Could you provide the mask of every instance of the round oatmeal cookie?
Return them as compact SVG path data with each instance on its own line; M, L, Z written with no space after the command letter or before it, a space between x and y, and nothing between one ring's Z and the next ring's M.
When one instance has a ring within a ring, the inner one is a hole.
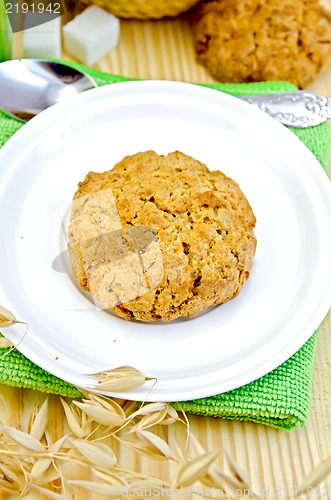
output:
M213 0L202 3L198 9L195 26L195 47L200 60L215 78L223 82L250 82L274 80L284 80L292 82L300 88L307 87L331 61L331 14L315 0Z
M126 157L111 170L100 173L90 172L79 186L74 196L69 229L69 252L73 271L81 286L118 315L128 320L154 321L158 320L169 321L179 317L193 317L210 306L215 306L233 298L238 294L250 274L256 246L253 230L256 220L251 207L237 183L219 171L211 171L202 163L178 151L162 156L157 155L153 150Z

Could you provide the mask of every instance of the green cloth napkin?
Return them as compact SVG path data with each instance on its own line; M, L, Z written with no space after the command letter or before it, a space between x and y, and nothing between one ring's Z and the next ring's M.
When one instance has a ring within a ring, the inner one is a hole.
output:
M315 332L302 348L278 368L261 378L247 385L223 394L196 400L181 402L182 408L187 412L210 416L261 423L288 430L301 427L305 424L308 414L310 399L311 382L313 362L317 336ZM0 360L0 383L20 387L28 388L69 397L80 397L80 392L76 388L44 371L22 355L16 349ZM326 123L307 129L291 129L314 154L325 170L331 141L330 126ZM205 86L236 95L258 94L296 90L292 84L285 82L263 82L261 83L235 84L209 84ZM0 147L23 125L19 122L9 117L0 110ZM69 63L74 67L81 69L91 75L99 86L129 80L124 77L106 74L96 70L84 67L75 63ZM0 349L0 356L6 353L6 349ZM2 169L7 166L0 165Z

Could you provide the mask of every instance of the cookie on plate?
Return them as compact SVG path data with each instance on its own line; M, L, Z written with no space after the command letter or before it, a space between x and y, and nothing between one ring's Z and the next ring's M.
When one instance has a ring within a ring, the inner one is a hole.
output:
M287 80L302 88L310 84L331 61L331 14L315 0L213 0L202 3L198 9L195 26L195 47L200 60L215 78L223 82L250 82L274 80Z
M92 293L93 297L123 318L145 321L169 321L179 317L193 317L208 307L223 303L237 295L250 274L257 241L253 235L255 217L251 207L237 183L219 171L211 171L202 163L178 151L162 156L157 155L153 150L126 157L111 170L100 173L90 172L79 186L74 196L69 229L69 252L73 271L82 288Z

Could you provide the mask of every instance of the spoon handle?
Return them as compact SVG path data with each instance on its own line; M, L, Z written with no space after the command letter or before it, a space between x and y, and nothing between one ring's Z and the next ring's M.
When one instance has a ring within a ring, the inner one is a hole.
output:
M299 128L305 128L319 124L331 117L331 99L316 93L309 91L294 91L292 92L265 95L247 96L240 96L241 99L257 107L282 123L282 124Z

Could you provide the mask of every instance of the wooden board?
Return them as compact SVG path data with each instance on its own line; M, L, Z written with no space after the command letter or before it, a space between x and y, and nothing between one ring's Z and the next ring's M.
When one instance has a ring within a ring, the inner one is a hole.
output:
M299 485L306 474L316 465L331 454L331 314L329 314L319 329L318 343L314 366L311 406L307 425L302 429L289 433L261 425L195 416L189 416L191 431L198 437L205 448L210 450L220 446L229 451L251 478L256 491L266 488L270 490L262 492L262 498L293 498L290 488ZM173 80L191 82L212 82L213 80L204 68L196 62L190 26L185 19L157 21L121 21L121 36L119 46L100 61L96 68L104 71L136 78ZM1 385L0 420L8 425L21 426L28 417L32 402L37 395L34 391L10 388ZM126 469L133 468L137 471L157 475L166 480L171 478L171 470L160 462L152 463L147 459L138 459L126 448L120 446L121 466ZM50 429L55 439L60 437L66 430L61 406L58 398L52 395L50 399L51 411ZM331 97L331 67L321 75L310 88ZM159 435L168 436L170 442L176 440L184 444L185 434L183 426L177 425L161 430ZM102 498L96 495L88 495L77 490L77 494L69 498L79 499ZM313 495L308 498L331 498L331 480L328 495ZM0 499L15 498L6 495L0 492ZM222 456L217 463L222 467L224 463ZM27 497L32 499L43 498L35 495ZM331 0L325 0L324 4L331 6ZM63 54L65 59L70 59L67 54ZM85 473L81 471L81 477L85 477ZM331 175L331 162L328 170Z

